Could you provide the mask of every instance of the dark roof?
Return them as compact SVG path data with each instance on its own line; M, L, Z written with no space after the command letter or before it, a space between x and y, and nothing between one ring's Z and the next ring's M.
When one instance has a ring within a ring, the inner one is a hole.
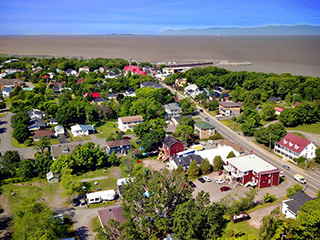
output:
M162 88L162 85L158 83L150 81L148 82L141 83L141 87L149 87L158 88Z
M163 140L163 144L170 148L177 143L179 143L183 144L184 143L179 140L170 135L169 135Z
M35 138L43 136L43 137L48 136L54 135L52 134L54 133L50 130L38 130L40 131L33 132L32 134L33 136L31 137Z
M210 129L214 129L215 127L210 124L206 122L199 122L195 124L196 127L203 130Z
M122 146L129 146L127 145L131 146L132 144L129 140L125 139L121 139L123 140L119 140L107 141L106 143L107 147L112 148Z
M55 159L61 155L70 154L72 153L78 144L60 144L58 145L51 145L51 150L53 158Z
M46 125L43 119L35 118L36 119L32 119L29 123L29 128L33 126L39 125L40 126L46 126Z
M220 104L220 105L224 107L241 107L241 104L231 101L223 101L218 103Z
M30 109L32 110L28 110L27 113L29 116L36 114L37 115L42 115L46 114L42 111L35 109Z
M308 201L313 200L313 198L312 198L306 194L300 191L299 191L293 195L290 199L290 200L285 203L289 206L289 209L295 213L297 213L304 204Z
M174 161L178 167L180 166L185 167L190 165L193 160L196 160L197 164L200 164L202 161L202 157L199 155L192 154L192 155L185 156L180 158L175 158Z
M215 92L209 95L212 97L219 98L221 94L219 92ZM229 93L222 93L222 97L229 97Z
M99 98L95 98L91 101L94 102L104 102L109 101L104 98L98 97Z
M120 208L122 207L117 207L113 208L100 210L99 209L98 214L100 221L100 222L102 225L103 226L107 226L109 225L108 222L110 219L115 219L119 221L120 223L125 221L126 220L123 216L123 210Z
M276 97L271 97L266 100L271 101L279 101L282 100Z

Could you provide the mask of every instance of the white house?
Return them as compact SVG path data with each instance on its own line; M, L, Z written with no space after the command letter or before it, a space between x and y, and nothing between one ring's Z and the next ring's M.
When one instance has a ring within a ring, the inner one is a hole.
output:
M190 97L194 98L201 93L201 92L196 84L190 84L192 85L188 85L184 90L184 94L186 97Z
M32 110L28 110L27 113L30 118L33 119L35 118L42 119L45 117L45 112L41 111L37 109L30 109Z
M308 201L313 200L311 197L304 193L300 191L299 191L293 195L290 199L286 200L283 201L282 206L282 213L288 218L296 219L297 215L298 212L303 205Z
M79 68L79 74L82 70L83 71L87 73L91 72L90 71L89 67L88 66L84 66Z
M181 112L182 112L182 108L176 104L174 103L170 103L165 105L164 104L165 112L166 112L165 116L165 120L171 119L172 117L176 117L180 116Z
M78 137L78 136L80 137L89 135L91 133L95 132L95 127L94 129L93 125L82 125L76 124L78 125L71 126L71 131L74 137Z
M88 204L97 203L99 203L105 201L111 201L115 199L115 191L113 190L105 190L107 191L103 191L91 193L87 193L86 196L88 200Z
M58 125L54 127L54 134L55 136L62 135L65 133L64 127L60 125Z
M280 141L275 143L274 152L282 156L287 157L291 159L296 158L298 158L302 156L312 160L315 156L315 152L317 148L314 143L308 140L291 133L289 133Z
M132 116L122 117L118 118L118 128L122 131L124 132L129 129L132 131L134 126L135 126L143 122L144 120L142 116L140 115L136 115L138 116Z
M10 93L13 92L14 89L12 88L4 88L2 91L3 98L4 97L10 97Z

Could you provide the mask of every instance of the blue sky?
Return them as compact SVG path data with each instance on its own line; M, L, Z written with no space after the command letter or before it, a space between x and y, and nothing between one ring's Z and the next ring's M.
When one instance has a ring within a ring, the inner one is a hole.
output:
M116 1L104 0L76 0L0 0L0 35L21 34L31 35L38 34L125 34L129 33L136 34L156 34L165 29L174 29L220 27L245 27L271 25L290 25L301 24L320 25L320 0L314 0L226 0L159 0L155 1L147 0L120 0Z

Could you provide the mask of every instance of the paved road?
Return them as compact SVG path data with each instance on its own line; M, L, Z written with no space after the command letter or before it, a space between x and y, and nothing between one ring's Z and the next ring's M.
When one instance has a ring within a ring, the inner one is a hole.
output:
M215 127L218 132L225 137L237 144L241 146L245 149L246 153L250 153L251 150L253 150L253 153L258 156L274 165L284 172L285 175L293 180L293 175L297 173L304 175L307 181L306 190L311 196L315 196L315 195L320 187L320 173L316 171L312 171L304 172L304 171L291 163L291 170L286 170L281 166L287 162L283 162L283 159L272 153L265 150L254 143L247 141L245 137L239 135L230 129L219 121L213 117L203 109L197 105L195 106L198 110L202 109L204 111L199 113L200 115L209 119L209 120ZM176 91L176 90L164 84L162 85L167 88L173 92L177 94L180 99L184 98L184 96Z

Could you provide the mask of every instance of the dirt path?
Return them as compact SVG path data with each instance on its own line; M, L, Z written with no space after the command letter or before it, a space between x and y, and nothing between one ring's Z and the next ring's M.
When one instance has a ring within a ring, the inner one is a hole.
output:
M260 228L262 218L265 216L270 214L272 210L273 210L277 207L281 207L281 203L278 203L271 206L265 208L259 209L255 211L250 214L251 218L249 221L249 224L254 227L258 229Z

